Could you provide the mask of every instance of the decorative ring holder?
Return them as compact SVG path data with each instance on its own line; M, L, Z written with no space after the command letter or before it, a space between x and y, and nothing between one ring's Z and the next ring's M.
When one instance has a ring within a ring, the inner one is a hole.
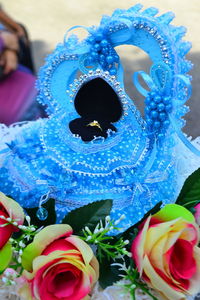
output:
M180 188L177 184L176 154L178 138L196 155L200 153L180 131L184 124L181 118L189 109L184 105L191 93L191 78L187 73L193 65L185 59L185 54L189 51L191 44L182 40L186 28L169 25L175 16L170 12L157 17L158 9L151 7L141 12L142 5L138 4L127 10L116 9L111 17L103 16L99 27L83 28L88 31L88 36L80 43L77 37L68 31L63 44L59 44L53 53L47 59L45 65L41 68L37 85L39 92L38 101L47 107L48 119L30 123L21 127L20 135L16 136L11 143L7 144L0 154L3 155L1 182L7 178L7 185L2 185L0 189L16 199L25 207L38 206L39 199L44 200L43 194L55 199L58 223L66 213L78 207L103 199L113 199L112 218L117 219L119 214L125 213L126 217L122 223L124 230L141 219L144 214L160 201L164 204L174 202ZM145 118L143 119L133 102L124 91L123 69L115 47L126 44L139 47L149 55L153 63L149 75L142 71L134 74L133 80L136 87L145 97ZM140 75L150 90L144 89L139 81Z

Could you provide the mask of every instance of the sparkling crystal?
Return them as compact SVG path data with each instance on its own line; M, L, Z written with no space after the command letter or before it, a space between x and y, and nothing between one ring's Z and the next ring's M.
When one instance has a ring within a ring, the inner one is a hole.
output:
M37 218L42 221L46 220L48 216L48 212L44 207L40 207L37 211L36 214Z

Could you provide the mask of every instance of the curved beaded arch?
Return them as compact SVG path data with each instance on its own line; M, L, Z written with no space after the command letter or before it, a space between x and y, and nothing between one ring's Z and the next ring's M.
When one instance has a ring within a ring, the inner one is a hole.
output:
M180 123L180 119L188 110L183 105L186 94L182 88L184 84L176 76L180 75L184 76L191 68L193 64L185 59L185 55L191 49L191 43L181 40L187 30L183 26L177 27L170 25L174 17L173 13L169 12L157 17L158 9L153 7L148 8L141 12L142 5L138 4L127 10L116 9L111 17L104 16L101 21L99 27L86 28L90 34L84 41L80 42L72 34L63 44L59 44L55 51L47 59L45 66L41 69L37 86L39 90L38 101L47 107L48 114L54 114L61 110L70 111L74 108L69 104L74 91L71 88L73 84L76 84L76 74L79 69L87 74L87 68L82 67L86 56L91 60L91 51L96 47L95 51L104 43L109 41L109 46L113 52L114 56L108 54L106 59L115 60L110 62L117 68L106 69L102 67L100 59L96 57L96 61L93 62L94 70L99 69L109 71L110 75L116 76L123 89L123 82L120 77L122 77L120 67L120 62L114 49L117 46L127 44L136 46L144 50L150 57L155 65L159 66L160 62L166 64L170 69L175 79L170 88L173 99L173 105L175 117ZM82 77L78 79L79 83L84 82ZM70 88L70 94L66 94L66 91ZM101 51L98 56L103 56ZM96 40L95 46L92 40ZM177 99L182 99L182 101L177 101ZM88 69L88 74L91 70L92 69ZM153 80L156 81L155 75Z

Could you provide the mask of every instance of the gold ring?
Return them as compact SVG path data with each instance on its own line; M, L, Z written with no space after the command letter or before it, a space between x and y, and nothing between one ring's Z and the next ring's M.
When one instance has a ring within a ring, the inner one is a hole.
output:
M86 125L86 126L97 127L102 131L103 131L98 121L95 120L93 121Z

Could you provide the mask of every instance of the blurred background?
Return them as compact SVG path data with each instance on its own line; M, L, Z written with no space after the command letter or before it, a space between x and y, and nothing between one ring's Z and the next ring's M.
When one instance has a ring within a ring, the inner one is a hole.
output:
M126 9L138 3L138 1L128 0L113 0L111 1L105 0L29 0L0 0L2 7L14 20L25 25L28 31L32 49L36 72L43 65L45 56L53 50L58 42L62 41L66 30L75 25L86 25L84 26L98 25L102 15L111 15L114 9L119 8ZM188 55L188 59L192 61L194 65L194 69L190 72L193 77L193 93L192 98L187 102L190 107L190 111L185 117L187 124L184 129L187 134L195 137L200 135L200 65L200 28L199 24L200 16L200 9L199 0L140 0L140 2L146 8L150 6L156 6L162 14L167 11L173 11L176 16L173 22L174 25L184 25L188 30L185 39L192 42L193 47ZM148 71L151 63L148 57L144 52L137 48L127 46L123 46L117 51L119 52L126 71L126 77L125 79L127 92L135 102L141 111L143 110L142 99L134 88L131 82L131 76L135 71L142 70Z

